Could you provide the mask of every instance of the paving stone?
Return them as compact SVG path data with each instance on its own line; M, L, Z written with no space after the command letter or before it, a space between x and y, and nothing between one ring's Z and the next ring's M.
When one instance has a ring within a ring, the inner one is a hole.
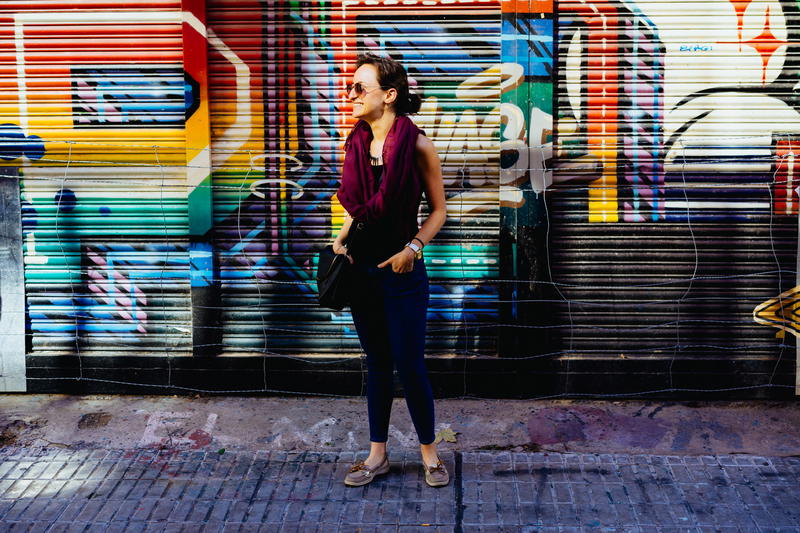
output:
M27 499L16 499L10 507L6 510L4 517L4 522L8 521L11 522L15 521L20 520L22 516L26 511L30 505L31 501Z
M218 521L222 523L225 521L229 510L232 504L231 500L215 500L210 510L209 519L211 521Z
M220 533L224 527L224 523L220 521L214 520L208 520L202 528L197 530L203 533Z
M133 514L135 513L138 506L138 500L124 500L120 501L116 511L114 514L113 519L115 521L126 521L130 520Z
M104 501L100 499L96 499L94 500L90 500L85 502L79 514L74 518L78 521L92 522L104 504Z
M229 510L227 515L226 520L230 522L243 522L249 508L249 498L247 499L240 499L234 500Z
M800 494L795 490L800 476L800 462L794 458L760 457L735 455L694 457L609 454L583 454L463 452L460 476L455 475L456 458L451 451L441 454L451 473L452 485L441 489L426 487L416 452L393 453L391 473L362 488L346 488L341 480L355 457L352 452L289 452L227 453L222 457L198 451L114 450L88 450L76 453L0 450L0 516L8 531L180 531L357 531L452 531L457 525L464 531L693 531L800 531Z

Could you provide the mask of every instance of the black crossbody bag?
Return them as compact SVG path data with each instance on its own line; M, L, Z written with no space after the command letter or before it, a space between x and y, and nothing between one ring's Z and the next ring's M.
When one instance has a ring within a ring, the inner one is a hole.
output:
M323 307L340 310L351 303L353 284L353 275L352 266L346 255L334 253L332 245L328 245L319 252L316 278L318 290L318 302Z
M352 303L356 289L356 275L353 267L345 254L335 254L332 245L328 245L318 253L318 267L316 276L318 289L318 302L323 307L340 310ZM345 244L351 257L359 256L367 250L375 246L377 237L374 225L354 221L349 230Z

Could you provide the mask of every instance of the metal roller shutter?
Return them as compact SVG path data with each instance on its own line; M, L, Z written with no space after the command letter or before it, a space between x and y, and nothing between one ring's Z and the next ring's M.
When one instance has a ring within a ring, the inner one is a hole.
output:
M794 162L790 155L800 129L796 97L799 10L795 2L682 2L648 1L627 2L563 0L557 3L556 165L548 208L550 216L549 254L555 304L553 348L571 358L597 359L652 358L684 359L775 360L794 355L791 337L759 323L757 307L797 285L797 197L791 182ZM773 382L771 375L753 377L753 383ZM708 377L698 377L698 387L709 388Z
M42 1L37 3L5 2L0 6L0 75L5 164L19 167L25 249L25 285L30 332L30 353L112 353L188 353L191 349L186 222L184 132L185 87L179 2L130 1L113 5L97 1L82 2L78 10L73 2ZM8 138L20 140L18 153L8 153Z
M447 225L426 251L432 284L428 353L496 353L497 289L489 280L497 276L499 89L499 4L495 2L424 2L414 9L391 2L246 2L215 0L208 3L209 25L230 50L210 55L211 122L214 134L215 246L220 252L223 316L223 349L229 353L267 353L312 354L361 352L349 313L325 311L316 306L313 281L315 253L334 238L343 219L336 198L344 138L352 125L342 89L352 75L356 54L363 51L387 52L403 63L424 94L423 110L413 118L435 142L443 162L450 214ZM243 124L242 77L249 76L251 122Z
M796 342L798 203L795 174L800 135L799 6L794 0L684 2L588 0L372 0L368 1L150 0L41 1L0 3L0 158L5 184L19 176L23 232L28 355L293 355L303 360L279 363L311 368L316 356L361 353L349 313L323 311L314 302L315 254L337 234L344 213L336 198L344 139L352 124L343 91L360 51L388 53L405 64L425 103L414 119L434 141L442 158L449 211L448 223L426 251L433 292L429 312L428 355L523 357L531 362L487 358L463 363L482 391L480 368L512 373L521 391L534 373L551 391L607 393L628 382L628 359L656 382L673 384L673 367L729 369L721 381L758 385L784 383ZM210 369L261 363L181 360L199 381L216 379ZM46 376L81 359L38 357ZM684 383L708 390L710 376L684 370ZM325 369L357 368L357 362L327 359ZM468 383L448 361L438 361L459 382ZM120 376L112 358L94 358Z

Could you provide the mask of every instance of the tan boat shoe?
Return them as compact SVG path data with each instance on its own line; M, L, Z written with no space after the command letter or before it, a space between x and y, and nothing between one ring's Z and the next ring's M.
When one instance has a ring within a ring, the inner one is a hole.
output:
M436 466L432 466L424 465L425 471L425 480L428 485L432 487L437 487L446 486L449 482L449 475L447 470L443 463L439 460Z
M351 467L344 480L345 485L354 487L366 485L372 481L378 475L388 473L390 469L390 465L387 454L382 462L373 468L368 467L364 461L358 461Z

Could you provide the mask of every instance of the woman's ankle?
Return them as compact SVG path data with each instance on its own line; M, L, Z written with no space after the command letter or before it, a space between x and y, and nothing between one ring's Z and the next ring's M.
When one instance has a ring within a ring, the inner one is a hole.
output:
M370 461L370 459L376 460L379 462L383 460L387 456L387 451L385 443L380 443L383 445L375 445L375 443L371 443L370 452L367 461L371 463L376 461Z
M436 447L433 443L428 445L421 445L420 448L422 458L425 463L432 463L434 466L438 460L438 455Z

